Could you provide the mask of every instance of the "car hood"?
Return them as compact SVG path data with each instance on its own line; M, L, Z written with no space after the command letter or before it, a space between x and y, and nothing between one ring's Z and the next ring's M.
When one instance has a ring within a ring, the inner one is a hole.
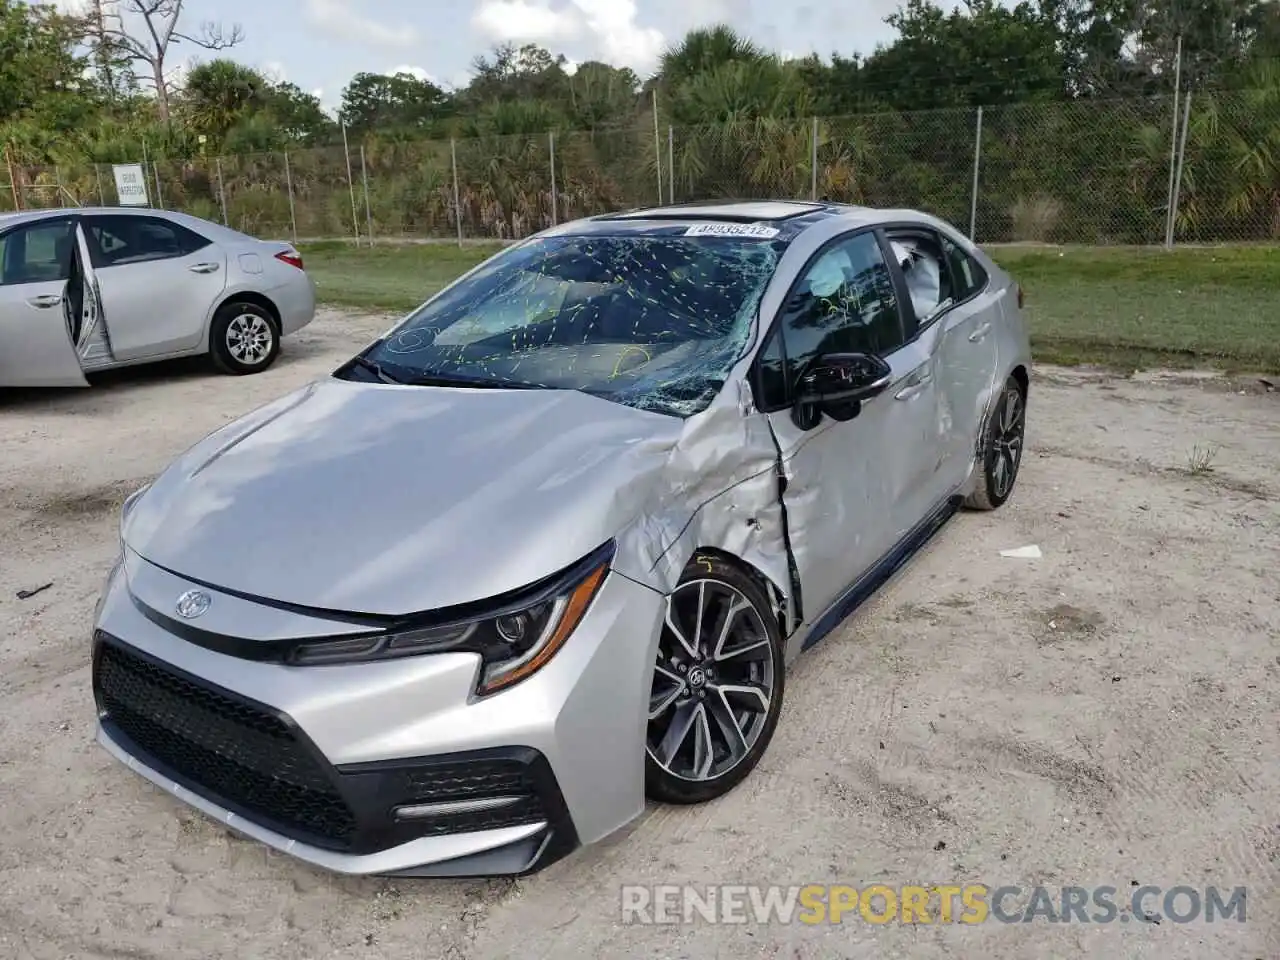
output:
M583 558L642 512L681 433L682 421L569 391L414 388L329 379L312 384L224 427L186 452L157 479L124 518L123 535L128 547L157 566L215 587L300 606L368 614L397 615L485 599L530 584Z

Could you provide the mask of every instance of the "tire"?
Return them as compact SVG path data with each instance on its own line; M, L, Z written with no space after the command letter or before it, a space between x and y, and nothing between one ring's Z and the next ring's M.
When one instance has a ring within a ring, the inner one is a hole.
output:
M670 594L651 685L650 718L646 731L646 793L650 799L668 803L689 804L705 802L724 795L751 773L772 739L782 707L785 674L783 638L764 588L742 569L718 557L697 555L686 569L675 591ZM724 615L732 610L726 641L716 653ZM701 641L696 657L692 650L698 620L702 620Z
M971 509L989 511L1002 506L1012 494L1015 486L1025 443L1026 391L1016 377L1010 376L991 412L981 446L982 455L981 472L976 488L964 502Z
M221 306L215 315L210 330L210 355L218 369L229 375L246 375L260 373L272 365L279 354L281 337L278 323L270 311L257 304L243 301L231 301Z

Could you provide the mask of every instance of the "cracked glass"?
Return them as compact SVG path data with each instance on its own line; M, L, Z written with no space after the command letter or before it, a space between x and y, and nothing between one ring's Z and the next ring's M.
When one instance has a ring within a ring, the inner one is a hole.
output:
M682 236L633 234L546 237L526 243L503 253L428 302L364 355L388 377L400 383L443 383L455 378L460 385L578 390L641 409L687 418L709 405L753 341L760 300L786 244L753 236Z

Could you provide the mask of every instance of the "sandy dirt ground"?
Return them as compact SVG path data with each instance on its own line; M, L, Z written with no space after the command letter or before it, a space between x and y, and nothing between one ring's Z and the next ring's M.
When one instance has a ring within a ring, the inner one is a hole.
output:
M88 636L98 588L116 550L117 510L124 497L206 432L327 370L386 326L388 320L327 312L293 340L268 374L235 380L188 363L107 377L93 389L0 396L0 958L440 958L489 957L892 958L1277 958L1280 941L1280 396L1251 383L1121 378L1063 370L1040 370L1031 393L1028 453L1014 500L993 515L961 514L883 593L793 668L778 734L757 772L725 799L699 808L653 808L624 833L526 880L441 882L335 879L243 842L125 770L94 743ZM1246 922L871 925L854 916L840 924L630 925L620 922L621 884L816 884L1115 885L1122 903L1133 885L1248 887ZM1000 549L1039 544L1041 560L1002 559ZM53 584L25 601L17 591Z

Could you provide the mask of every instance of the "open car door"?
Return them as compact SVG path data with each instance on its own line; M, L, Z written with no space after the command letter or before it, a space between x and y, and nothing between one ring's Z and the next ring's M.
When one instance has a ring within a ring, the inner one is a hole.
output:
M87 386L76 348L77 304L83 301L83 283L72 280L77 260L75 220L67 216L22 223L0 234L0 387L50 387Z

